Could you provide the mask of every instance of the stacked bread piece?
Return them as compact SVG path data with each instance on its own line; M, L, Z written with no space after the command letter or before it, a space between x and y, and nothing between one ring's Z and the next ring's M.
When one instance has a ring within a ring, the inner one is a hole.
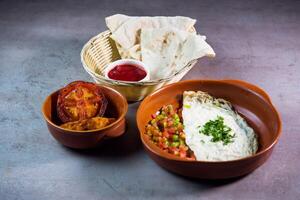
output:
M181 16L169 17L160 16L156 17L133 17L120 14L117 14L106 18L106 22L107 26L111 32L111 37L115 42L122 59L129 58L140 60L145 63L150 70L150 76L152 80L164 78L171 76L183 68L191 61L205 56L214 57L215 53L211 46L206 41L206 37L201 35L197 34L194 26L197 20Z

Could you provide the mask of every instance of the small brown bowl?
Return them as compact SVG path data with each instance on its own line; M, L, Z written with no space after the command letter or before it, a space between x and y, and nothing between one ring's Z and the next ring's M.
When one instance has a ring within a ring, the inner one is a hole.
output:
M151 158L164 168L178 174L189 177L208 179L220 179L237 177L245 175L251 172L263 164L270 156L274 147L277 142L281 132L281 119L276 109L271 102L267 94L261 89L251 84L237 80L189 80L168 85L158 90L147 97L143 100L137 112L137 123L141 139L145 149ZM214 96L230 101L238 113L242 115L258 135L260 147L258 151L255 155L240 159L231 161L223 161L215 162L187 160L168 153L162 150L149 140L145 133L145 127L151 118L151 114L155 113L164 105L171 104L177 107L179 106L179 102L182 98L182 93L187 90L198 90L205 91Z
M97 146L102 139L107 138L112 138L117 137L121 135L125 132L126 125L125 120L125 116L127 112L128 106L126 99L118 92L116 90L103 86L99 86L104 94L108 101L108 105L106 111L105 116L109 117L113 117L117 119L116 121L109 125L100 129L85 131L75 131L62 128L57 124L61 124L60 120L57 117L56 107L57 103L58 91L55 92L48 96L44 102L42 108L42 112L48 128L53 137L59 142L64 145L68 147L74 148L81 149L91 148Z

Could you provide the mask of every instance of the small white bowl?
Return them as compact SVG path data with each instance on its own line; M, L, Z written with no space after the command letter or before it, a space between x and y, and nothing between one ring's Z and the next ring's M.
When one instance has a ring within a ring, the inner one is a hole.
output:
M110 70L111 70L118 65L123 65L127 64L130 65L134 65L143 68L144 71L145 69L146 75L144 78L139 81L135 81L134 82L138 82L149 81L150 79L150 72L149 70L143 62L137 60L131 59L121 59L116 61L115 61L107 65L107 66L104 71L104 74L106 78L113 80L114 79L109 78L108 74ZM133 82L133 81L123 81L126 82Z

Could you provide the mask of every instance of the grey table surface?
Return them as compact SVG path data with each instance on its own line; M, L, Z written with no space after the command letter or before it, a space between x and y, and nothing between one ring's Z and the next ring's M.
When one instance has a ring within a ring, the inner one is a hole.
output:
M0 199L45 199L165 199L300 199L300 127L299 123L300 101L300 1L160 1L154 0L146 1L38 1L0 1ZM282 136L271 157L265 164L251 174L240 179L228 181L215 181L191 180L169 173L154 163L143 150L135 123L135 112L140 103L130 104L127 117L129 128L125 135L117 139L103 144L100 148L90 151L77 151L66 148L57 143L49 134L40 111L43 100L51 92L74 80L92 80L82 67L79 55L82 46L89 38L106 29L104 18L115 13L122 13L130 15L183 15L192 17L198 20L196 27L199 32L207 36L209 42L214 48L218 57L214 59L202 59L183 79L201 79L205 78L222 79L242 79L260 86L268 92L281 114L283 122Z

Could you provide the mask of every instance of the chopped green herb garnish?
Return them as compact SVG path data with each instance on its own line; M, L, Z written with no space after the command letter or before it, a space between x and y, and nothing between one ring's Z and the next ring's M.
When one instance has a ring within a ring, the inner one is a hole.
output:
M210 120L206 123L204 125L198 132L208 136L212 136L211 142L217 142L222 141L224 146L225 145L226 145L233 142L233 137L234 139L235 135L228 134L230 133L232 129L224 124L224 118L218 115L216 120Z
M187 104L185 104L184 107L189 109L190 107L191 109L191 106Z

